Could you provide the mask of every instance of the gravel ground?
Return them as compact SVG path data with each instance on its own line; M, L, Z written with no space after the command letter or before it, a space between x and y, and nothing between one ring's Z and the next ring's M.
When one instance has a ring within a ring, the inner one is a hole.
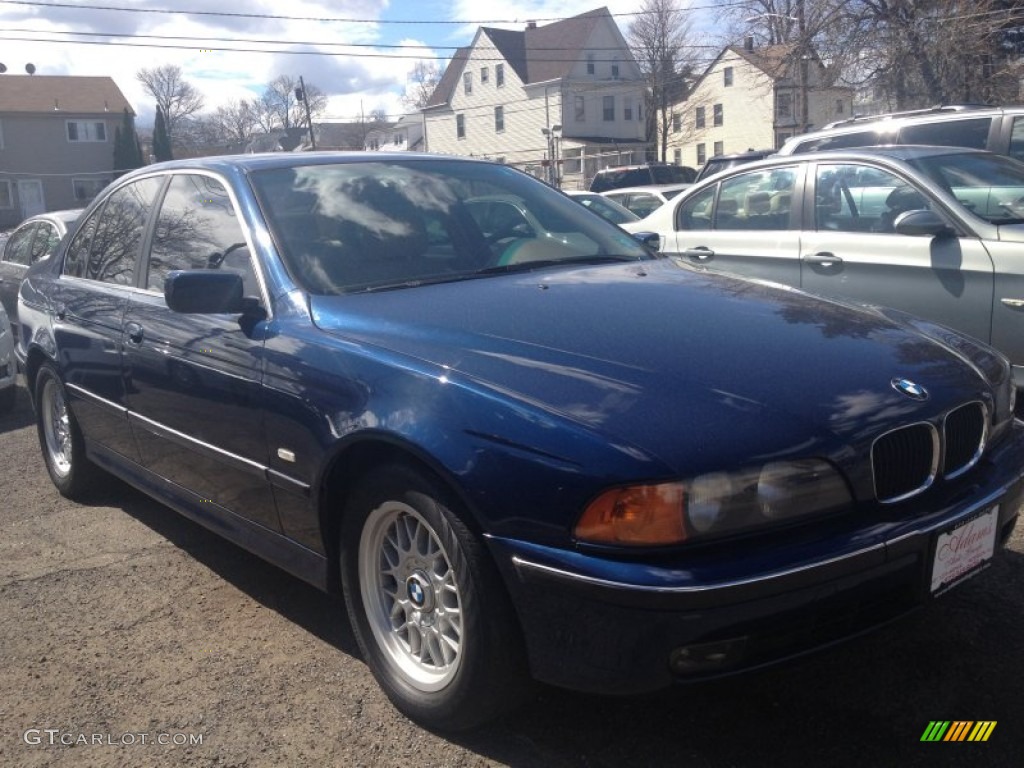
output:
M484 730L450 738L410 724L389 705L361 661L341 604L226 542L113 479L88 505L74 504L57 495L43 468L27 394L21 389L17 410L0 422L0 766L404 766L672 766L676 768L761 768L775 766L1024 766L1024 678L1020 661L1024 644L1024 533L1020 525L1008 551L992 568L911 617L849 644L784 667L641 699L602 698L543 688L520 713ZM919 739L930 720L995 720L998 724L987 743L921 743Z

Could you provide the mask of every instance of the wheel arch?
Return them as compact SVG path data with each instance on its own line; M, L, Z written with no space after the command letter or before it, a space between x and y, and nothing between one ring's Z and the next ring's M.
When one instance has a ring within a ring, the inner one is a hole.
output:
M318 521L323 546L330 562L328 583L330 591L340 593L339 564L340 533L344 506L353 488L370 469L389 464L403 464L432 478L459 503L461 509L453 510L475 535L480 536L483 532L479 515L474 504L454 476L441 461L417 445L391 434L371 433L354 437L340 445L325 463L317 483L315 495Z

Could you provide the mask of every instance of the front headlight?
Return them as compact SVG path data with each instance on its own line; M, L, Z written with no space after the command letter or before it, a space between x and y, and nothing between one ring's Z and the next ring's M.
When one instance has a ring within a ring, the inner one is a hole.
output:
M640 546L669 545L727 535L837 511L851 504L852 498L842 476L827 462L815 458L788 462L772 462L746 471L709 473L683 482L634 486L612 489L603 493L587 506L576 525L575 534L581 542Z

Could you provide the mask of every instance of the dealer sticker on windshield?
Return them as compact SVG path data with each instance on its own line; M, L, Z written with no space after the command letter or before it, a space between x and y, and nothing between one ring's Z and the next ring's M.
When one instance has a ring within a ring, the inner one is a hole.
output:
M963 521L953 528L939 535L937 540L932 573L931 592L937 596L987 567L994 553L999 509L999 505Z

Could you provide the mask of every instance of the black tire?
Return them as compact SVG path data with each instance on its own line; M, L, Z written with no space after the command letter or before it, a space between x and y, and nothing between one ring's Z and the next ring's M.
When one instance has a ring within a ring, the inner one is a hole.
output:
M13 385L0 391L0 414L5 414L11 412L15 407L17 395L17 386Z
M65 388L55 367L49 363L44 363L38 371L35 386L36 419L38 435L45 465L53 483L62 495L73 500L81 500L93 485L100 470L87 459L82 435L69 404Z
M392 703L411 719L429 728L453 731L476 727L519 705L531 688L521 634L510 602L493 563L480 541L454 512L460 508L437 481L403 464L374 469L359 485L345 506L341 534L340 565L347 610L365 662ZM385 547L390 556L386 558L393 574L383 567ZM408 540L399 547L391 546L405 535Z

